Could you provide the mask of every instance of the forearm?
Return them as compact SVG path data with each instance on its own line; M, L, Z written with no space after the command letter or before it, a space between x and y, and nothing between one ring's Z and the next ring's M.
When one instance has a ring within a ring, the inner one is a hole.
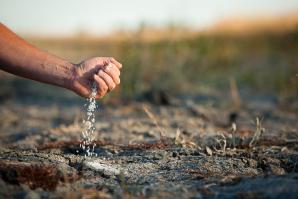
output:
M45 52L44 52L29 44L25 41L12 32L2 24L0 22L0 69L10 73L45 83L52 84L63 87L69 88L72 76L74 65L67 61Z

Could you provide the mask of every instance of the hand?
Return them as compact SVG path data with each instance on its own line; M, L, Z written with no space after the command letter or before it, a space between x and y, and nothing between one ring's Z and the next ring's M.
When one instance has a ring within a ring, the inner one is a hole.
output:
M83 61L79 64L74 66L73 75L70 85L71 89L72 90L79 95L83 97L90 97L91 93L91 85L95 82L97 86L97 92L96 99L102 98L108 92L114 89L120 82L120 69L122 68L122 64L118 62L113 58L105 57L97 57L89 59Z

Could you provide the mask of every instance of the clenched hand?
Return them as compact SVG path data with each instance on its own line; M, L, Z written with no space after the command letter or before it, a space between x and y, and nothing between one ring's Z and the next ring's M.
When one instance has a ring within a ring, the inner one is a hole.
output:
M70 89L79 95L85 97L90 97L91 91L91 86L94 81L97 85L97 92L96 99L102 98L108 92L114 89L120 82L120 69L122 68L122 64L117 61L113 58L107 57L96 57L82 61L80 64L75 65L73 72L73 78L71 78Z

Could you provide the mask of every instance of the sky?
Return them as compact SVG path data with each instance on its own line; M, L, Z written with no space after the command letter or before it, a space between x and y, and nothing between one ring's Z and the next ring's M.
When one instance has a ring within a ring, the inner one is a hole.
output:
M289 12L298 11L298 0L211 0L207 1L197 0L0 0L0 21L18 33L35 35L39 34L50 35L65 35L74 34L80 31L88 32L96 34L105 34L112 31L122 29L134 30L142 23L158 26L173 24L180 24L196 28L200 28L209 26L225 18L236 16L280 15Z

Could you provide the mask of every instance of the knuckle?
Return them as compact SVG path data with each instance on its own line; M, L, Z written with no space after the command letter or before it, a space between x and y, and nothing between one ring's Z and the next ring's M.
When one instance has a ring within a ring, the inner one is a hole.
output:
M110 88L105 84L102 88L102 91L105 92Z
M103 87L103 91L106 92L108 90L108 86L104 85Z
M118 74L114 71L109 74L113 79L117 78L118 75L116 75Z
M116 84L113 82L111 82L110 87L111 90L115 88Z
M105 91L106 89L107 91L107 85L103 82L101 82L99 89L99 93L101 93Z
M106 71L104 72L110 73L112 69L113 68L109 65L107 65L108 66L105 66L104 70Z
M107 75L108 82L112 84L113 82L113 76L111 75L112 76Z
M103 76L105 80L109 81L108 75L105 73L103 73Z
M120 71L118 67L117 68L115 65L114 70L118 75L120 75Z
M108 75L103 71L100 71L99 74L102 78L107 78Z

